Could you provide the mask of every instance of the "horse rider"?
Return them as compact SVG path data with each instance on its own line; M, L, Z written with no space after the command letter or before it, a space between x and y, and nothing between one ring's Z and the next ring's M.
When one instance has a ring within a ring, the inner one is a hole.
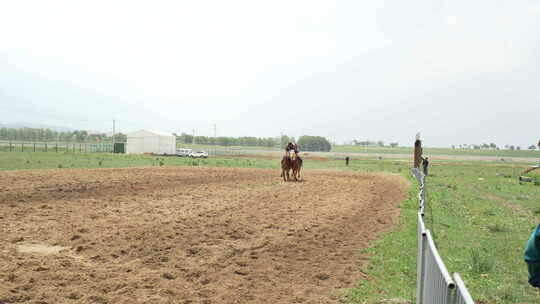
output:
M285 148L285 155L288 157L290 157L290 151L293 150L297 156L298 152L298 148L297 144L291 141L289 141Z

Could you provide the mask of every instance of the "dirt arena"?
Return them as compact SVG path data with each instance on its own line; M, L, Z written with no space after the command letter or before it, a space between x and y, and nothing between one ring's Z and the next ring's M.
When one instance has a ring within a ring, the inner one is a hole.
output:
M406 196L407 181L400 176L336 171L307 171L303 183L285 183L280 180L278 171L258 169L154 167L123 169L19 171L2 172L0 182L0 303L337 303L346 288L354 287L362 277L361 268L369 260L358 252L396 224L399 211L398 206Z

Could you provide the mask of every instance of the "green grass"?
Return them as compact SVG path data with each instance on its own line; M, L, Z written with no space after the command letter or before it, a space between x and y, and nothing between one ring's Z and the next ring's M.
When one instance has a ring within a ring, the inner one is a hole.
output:
M533 182L521 183L516 178L526 165L482 162L444 161L434 161L427 180L427 203L425 215L426 227L431 230L441 255L450 273L459 272L477 303L540 303L540 295L532 287L528 286L526 266L523 260L523 251L526 241L540 218L540 186ZM371 247L363 250L370 258L370 264L361 270L365 279L359 279L357 286L349 290L342 302L349 303L379 303L382 299L403 298L413 301L415 295L417 242L416 238L417 184L410 174L410 162L398 160L353 160L348 168L342 160L317 160L305 158L306 170L315 169L350 170L361 172L389 172L401 174L412 182L408 198L401 206L401 215L399 223L394 229L373 243ZM104 154L64 153L0 152L0 170L78 168L105 168L155 166L205 166L279 169L279 160L259 157L211 157L206 160L194 160L186 158ZM536 180L540 180L539 172L528 174Z
M425 147L423 149L424 155L430 156L431 155L448 155L471 156L483 156L506 157L521 157L540 158L540 151L532 150L485 150L463 149L439 148L431 148ZM362 147L347 145L333 145L331 152L356 153L365 153L388 154L400 154L413 155L413 147Z
M540 187L530 183L521 183L516 179L521 170L518 166L483 163L445 162L433 167L426 183L428 188L425 221L427 228L431 230L441 255L450 273L459 272L464 280L476 303L540 303L540 297L537 291L528 285L526 266L523 260L523 252L526 241L540 218L538 203L540 199ZM371 279L367 281L361 280L358 286L349 293L346 303L377 303L381 299L402 298L413 301L415 293L416 235L416 190L412 187L409 198L402 206L401 223L396 229L377 242L365 252L372 255L370 266L364 273Z

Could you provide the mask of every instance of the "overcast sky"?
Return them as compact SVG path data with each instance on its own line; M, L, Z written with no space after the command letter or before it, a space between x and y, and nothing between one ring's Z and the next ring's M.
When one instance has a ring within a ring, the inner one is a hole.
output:
M291 135L321 135L337 142L366 139L412 145L416 132L421 132L426 146L449 146L453 144L491 142L527 146L538 141L540 112L540 0L506 1L488 0L416 1L388 0L366 1L254 1L3 1L0 5L0 123L29 122L85 129L110 131L113 118L117 120L117 131L127 132L144 128L212 136L215 123L218 136L244 136L275 137L283 133Z

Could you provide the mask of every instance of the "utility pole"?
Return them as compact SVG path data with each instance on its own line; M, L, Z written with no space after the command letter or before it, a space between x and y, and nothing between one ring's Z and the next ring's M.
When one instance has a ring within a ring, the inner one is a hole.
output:
M214 125L214 136L216 139L217 135L217 127L215 123Z
M112 141L112 148L114 154L115 135L115 121L113 118L113 126Z

